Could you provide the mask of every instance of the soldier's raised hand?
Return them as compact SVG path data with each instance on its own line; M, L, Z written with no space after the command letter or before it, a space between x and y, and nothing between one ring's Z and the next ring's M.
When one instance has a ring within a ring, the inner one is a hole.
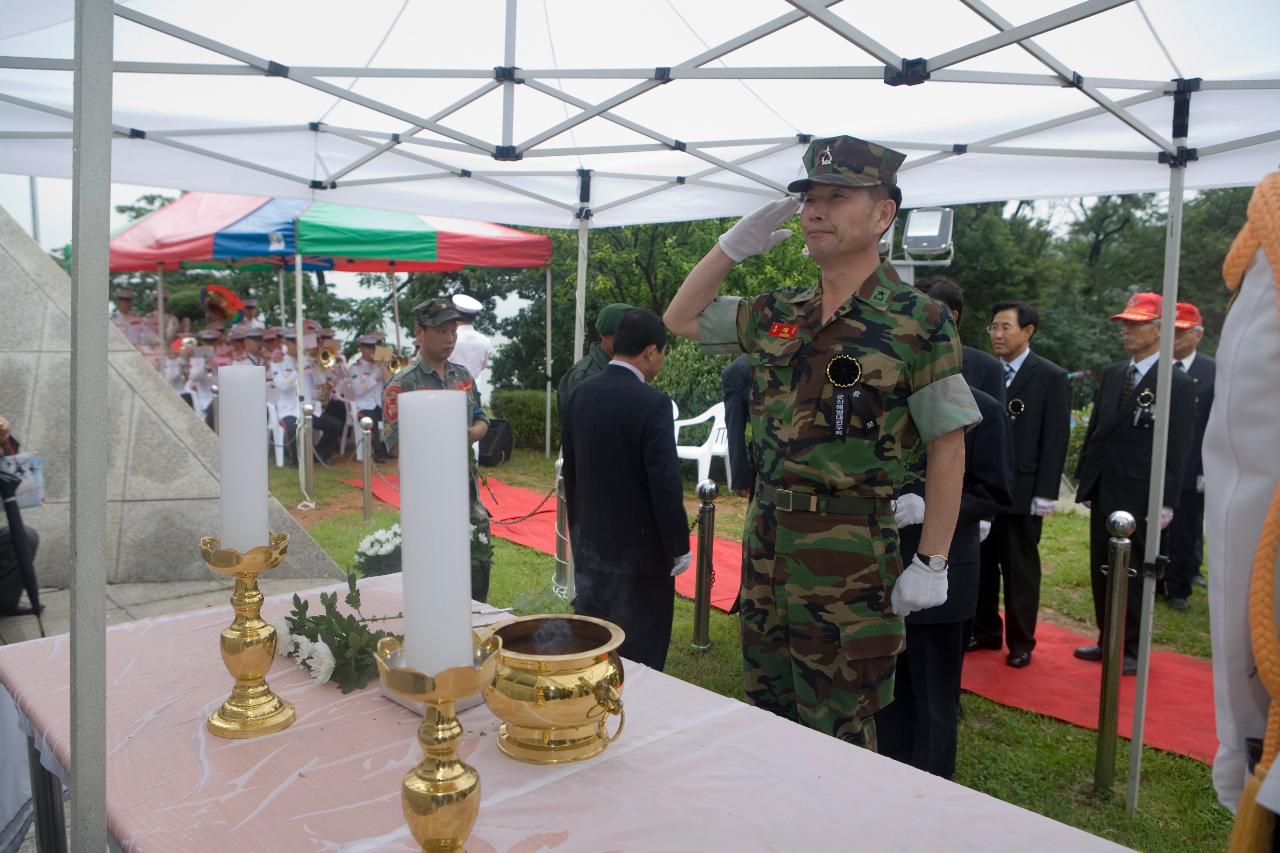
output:
M798 212L801 203L794 197L788 196L770 202L744 217L719 238L720 249L736 264L749 257L761 254L779 245L790 237L793 232L778 227Z

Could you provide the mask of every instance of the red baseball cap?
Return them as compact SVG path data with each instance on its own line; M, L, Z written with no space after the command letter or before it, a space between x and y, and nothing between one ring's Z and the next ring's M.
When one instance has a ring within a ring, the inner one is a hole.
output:
M1124 320L1141 322L1159 319L1162 313L1162 295L1152 292L1143 292L1132 295L1129 299L1123 311L1111 317L1112 320Z
M1203 327L1203 319L1200 311L1197 306L1191 303L1178 302L1176 307L1175 329L1186 330Z

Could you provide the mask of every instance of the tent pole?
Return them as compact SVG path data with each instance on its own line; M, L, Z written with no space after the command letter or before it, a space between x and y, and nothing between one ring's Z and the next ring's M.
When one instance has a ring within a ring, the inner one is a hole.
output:
M79 0L75 3L73 145L73 240L71 326L70 491L71 581L70 680L71 779L71 837L77 850L104 850L108 841L106 813L106 705L105 596L108 530L108 433L100 422L107 407L109 327L102 311L108 300L114 13L111 0Z
M161 350L162 359L168 342L166 338L165 292L164 269L161 264L157 269L157 291L156 295L157 337Z
M550 459L552 428L551 424L552 412L552 268L549 262L546 271L546 291L545 366L546 388L545 413L545 457Z
M303 298L302 259L300 254L295 253L295 367L297 374L297 392L299 400L299 412L304 401L303 380L305 367L304 356L304 321Z
M278 303L278 313L279 321L281 326L287 325L286 319L285 280L285 272L283 262L277 271Z
M38 195L37 178L34 176L29 176L29 191L31 215L31 231L33 242L40 244L40 238Z
M1145 568L1155 566L1160 549L1160 517L1165 486L1170 400L1173 369L1173 350L1182 230L1185 163L1179 159L1171 162L1160 328L1160 344L1157 372L1156 406L1147 518L1141 610L1139 630L1139 658L1134 700L1126 806L1130 815L1136 812L1141 771L1142 750L1152 637L1156 578L1154 572ZM1174 145L1180 152L1186 143L1190 93L1180 82L1174 105Z
M574 362L580 360L583 356L585 348L585 314L588 250L588 220L584 217L579 219L578 236L577 285L575 305L574 348Z
M401 339L401 328L399 306L399 298L393 264L389 273L389 284L391 296L396 347L396 354L400 355Z

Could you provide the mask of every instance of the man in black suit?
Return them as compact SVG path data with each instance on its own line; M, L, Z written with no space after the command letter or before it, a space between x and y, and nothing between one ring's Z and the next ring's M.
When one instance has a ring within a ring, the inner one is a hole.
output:
M606 619L619 625L627 635L619 654L660 671L664 668L671 633L675 576L689 567L689 526L684 507L681 474L671 422L671 398L648 386L661 369L667 344L666 329L657 313L636 308L622 315L613 338L613 359L598 373L582 381L569 395L563 425L563 470L576 576L575 613Z
M1058 495L1067 451L1070 427L1070 394L1065 370L1029 349L1041 320L1032 305L1003 301L993 306L988 332L993 350L999 358L1008 398L1004 414L1012 430L1015 473L1011 503L994 520L992 531L982 548L982 569L977 610L968 649L1002 648L1006 640L1009 650L1006 662L1017 669L1029 665L1034 647L1041 581L1041 563L1038 550L1044 517L1052 514ZM999 612L1001 581L1004 587L1005 618L1003 624Z
M746 440L745 430L750 419L749 399L751 372L749 356L742 354L735 359L722 371L721 378L727 434L731 488L741 497L750 497L754 486L756 467Z
M1006 385L1000 361L988 353L968 345L963 345L962 374L969 386L983 391L1003 405L1006 399ZM955 305L963 305L962 288L952 280L940 274L923 278L915 284L918 289L951 309L955 323L959 328L961 312Z
M1003 404L977 387L970 386L983 420L965 434L965 469L960 510L948 558L948 594L944 604L911 613L906 618L906 650L898 656L893 702L875 714L879 753L947 779L954 778L958 719L956 714L963 660L965 623L974 616L978 596L980 524L1009 503L1012 478L1011 438ZM923 475L905 488L898 504L918 500L918 512L899 521L900 553L915 553L922 529L924 484ZM927 293L958 316L963 307L963 296L957 285L949 284Z
M1195 425L1190 453L1182 483L1182 490L1178 510L1168 529L1168 539L1170 562L1164 584L1170 607L1185 612L1193 588L1192 584L1203 560L1204 474L1201 448L1213 401L1216 364L1212 357L1197 352L1197 347L1204 335L1203 320L1198 307L1190 303L1178 303L1173 350L1175 369L1184 371L1194 382L1196 411Z
M1077 500L1091 509L1090 566L1096 619L1100 633L1106 624L1107 581L1100 568L1107 562L1109 535L1105 524L1109 514L1120 509L1131 513L1139 522L1131 538L1133 566L1140 566L1144 558L1149 484L1152 473L1154 411L1162 297L1155 293L1138 293L1131 297L1124 311L1111 318L1122 322L1122 339L1130 358L1105 368L1094 402L1077 469ZM1161 528L1167 527L1180 501L1184 473L1192 443L1195 413L1194 384L1185 373L1174 369L1172 379ZM1136 674L1142 582L1129 583L1125 625L1123 674ZM1101 660L1101 643L1077 648L1074 656L1087 660Z

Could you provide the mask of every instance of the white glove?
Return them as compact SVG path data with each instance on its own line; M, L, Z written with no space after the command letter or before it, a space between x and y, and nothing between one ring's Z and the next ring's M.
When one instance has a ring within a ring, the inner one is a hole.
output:
M979 520L979 530L980 542L983 542L990 534L992 526L992 522L985 519Z
M1167 507L1162 507L1160 514L1160 529L1163 530L1167 528L1173 519L1174 515L1174 509Z
M1204 475L1198 475L1196 479L1195 487L1196 493L1204 493L1205 489L1205 479Z
M778 226L798 212L800 203L796 198L789 196L770 202L744 217L719 238L720 249L736 264L749 257L764 253L780 244L790 237L792 232L786 229L779 229Z
M940 605L946 601L948 589L948 572L932 572L917 554L904 572L898 579L891 593L891 606L894 614L905 617L912 612Z
M677 576L687 570L691 563L692 552L687 552L683 555L674 559L671 575L673 577Z
M923 523L925 512L925 504L922 497L913 493L905 493L895 501L893 506L896 525L900 528Z
M1091 501L1085 500L1087 501L1081 501L1080 503L1088 509L1091 509Z
M1030 514L1034 516L1043 517L1053 515L1057 501L1047 498L1033 497L1030 509Z

